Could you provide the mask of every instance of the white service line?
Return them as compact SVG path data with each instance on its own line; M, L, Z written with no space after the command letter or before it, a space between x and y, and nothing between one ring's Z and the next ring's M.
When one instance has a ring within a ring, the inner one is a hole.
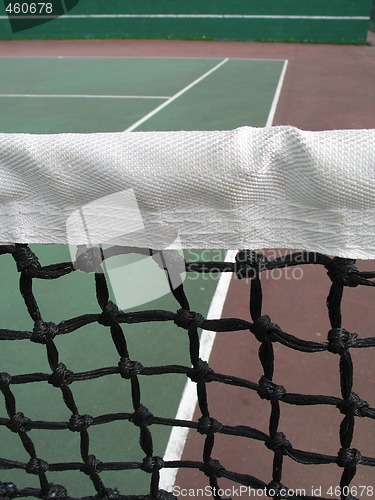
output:
M222 66L228 61L228 57L205 73L185 87L178 92L173 96L149 113L126 129L124 132L130 132L132 131L152 117L174 101L193 87L202 81Z
M166 461L173 461L180 460L187 440L189 429L184 427L173 427L169 439L163 459ZM185 386L176 416L176 420L192 420L195 411L197 400L196 385L189 378ZM231 280L232 273L223 273L220 279L213 298L207 315L207 319L217 319L221 317L222 312ZM285 60L266 123L267 127L272 126L273 121L279 100L288 62L289 61ZM200 344L200 357L208 362L211 353L216 333L203 330L201 335ZM160 488L171 492L175 484L178 469L164 468L160 472ZM237 251L228 251L224 261L230 262L234 262Z
M167 100L171 96L148 96L126 95L84 95L62 94L0 94L0 97L5 97L28 98L74 98L105 99L158 99Z
M221 317L222 312L229 287L232 276L232 272L222 274L219 281L207 315L207 319L217 319ZM197 391L195 383L188 379L185 386L176 416L176 420L192 420L197 401ZM186 427L173 427L169 439L163 460L168 461L180 460L186 441L189 429ZM203 330L200 339L200 358L206 361L210 360L209 359L215 338L217 332ZM174 485L178 469L164 468L160 472L160 488L170 492ZM237 251L228 251L224 260L227 262L234 262Z

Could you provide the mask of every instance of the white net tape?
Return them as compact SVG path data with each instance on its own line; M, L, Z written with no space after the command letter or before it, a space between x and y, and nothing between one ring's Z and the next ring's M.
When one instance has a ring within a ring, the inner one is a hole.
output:
M308 132L285 126L266 128L243 127L232 131L200 132L149 132L39 135L21 134L0 134L0 242L57 243L85 244L92 243L108 243L157 248L285 248L302 249L351 258L375 258L375 130L352 130Z

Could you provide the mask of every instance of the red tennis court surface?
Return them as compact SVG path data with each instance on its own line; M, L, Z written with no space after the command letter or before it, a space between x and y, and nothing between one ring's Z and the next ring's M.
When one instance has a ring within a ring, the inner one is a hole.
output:
M324 268L314 265L288 269L286 273L265 273L261 279L263 291L263 312L285 331L305 340L325 342L330 326L325 302L331 283ZM339 356L328 352L310 354L295 351L275 343L275 369L274 382L284 387L288 393L310 394L340 397ZM340 448L339 427L343 417L335 406L297 406L281 403L281 417L279 428L296 449L336 456ZM270 404L248 389L213 383L207 385L210 415L224 425L246 425L267 433L270 414ZM229 374L248 380L258 382L264 371L258 358L259 343L251 333L247 332L217 334L209 365L218 373ZM228 470L253 475L268 484L272 478L272 453L265 447L264 442L216 434L213 456ZM339 485L342 470L334 464L326 465L300 465L285 456L283 471L283 484L292 489L304 489L307 495L312 495L312 487L321 489L321 494L315 495L330 499L329 488ZM343 306L343 327L363 337L373 336L372 308L374 289L369 287L359 287L352 289L345 288ZM354 366L354 383L353 390L373 408L375 367L373 361L373 349L351 349ZM233 278L222 317L239 317L250 321L249 306L249 284ZM364 456L375 456L374 420L357 418L352 447L359 449ZM199 471L179 470L176 483L179 490L204 488L208 480ZM182 458L193 461L197 450L202 449L205 437L195 432L191 432ZM374 472L372 467L359 466L353 485L374 485ZM373 260L365 263L359 262L360 270L375 269ZM221 479L219 485L232 491L233 485L230 481ZM276 256L281 257L287 252L278 251ZM256 496L247 492L240 496ZM194 421L201 415L196 412Z
M14 56L147 56L256 58L261 59L288 59L289 63L273 125L291 125L307 130L375 128L375 46L344 46L205 42L127 41L66 41L0 42L0 55ZM284 331L308 340L324 341L330 327L325 303L331 283L324 270L316 266L304 266L298 278L276 276L262 279L264 294L263 314L268 314ZM339 357L330 353L305 354L275 345L275 383L283 385L288 392L329 395L340 397ZM334 406L293 406L281 403L281 419L279 427L296 449L336 455L339 448L339 426L343 417ZM268 432L270 405L251 391L235 387L223 387L213 383L208 385L210 414L222 423L247 425ZM246 332L217 335L210 361L216 372L231 374L257 382L262 374L258 353L259 344L252 334ZM272 472L272 454L261 441L221 436L215 440L214 456L229 470L251 474L269 483ZM335 465L302 466L286 458L284 462L283 483L291 488L305 488L307 496L312 494L311 487L322 487L321 496L328 497L327 488L338 485L342 470ZM343 327L363 337L374 336L372 315L375 291L368 286L344 290ZM351 349L354 362L354 390L373 407L375 406L373 349ZM222 316L249 319L249 296L247 283L233 279ZM357 418L353 444L365 456L375 456L374 420ZM209 484L201 472L179 471L176 484L181 488L200 488ZM204 440L204 436L191 432L184 453L184 459L199 460ZM374 485L374 469L359 465L355 485ZM375 270L375 261L357 263L360 270ZM229 486L228 481L220 481L220 486Z

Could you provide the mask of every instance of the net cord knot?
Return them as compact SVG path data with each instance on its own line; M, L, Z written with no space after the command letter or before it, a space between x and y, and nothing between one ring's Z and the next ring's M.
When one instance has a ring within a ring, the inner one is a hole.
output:
M52 341L59 332L59 327L54 323L39 320L35 322L33 330L30 339L33 343L45 344L49 341Z
M48 380L48 384L49 383L55 387L58 388L69 385L72 381L72 378L73 372L67 369L67 368L63 363L59 363L56 367L52 374L50 376Z
M140 374L144 368L142 364L141 363L137 361L133 361L128 358L121 358L118 364L120 376L125 379L129 379L133 376Z
M349 348L354 346L358 337L357 333L352 333L344 329L338 328L334 328L336 329L331 329L328 333L328 351L329 351L335 354L344 354Z
M12 377L9 373L3 372L1 372L0 375L0 390L6 389L10 385L12 378Z
M170 492L160 489L160 491L159 489L156 496L156 500L178 500L178 498Z
M203 416L199 418L198 423L197 430L200 434L205 435L212 435L215 433L220 432L223 427L223 424L211 417L205 416Z
M93 455L89 455L87 460L82 466L79 470L89 476L96 474L101 471L101 468L102 462L96 459L97 458Z
M39 475L40 473L44 473L48 471L49 465L48 463L40 459L36 458L32 458L28 463L26 466L26 469L25 469L28 474Z
M265 399L271 401L279 400L287 393L284 387L280 385L277 385L264 376L262 376L258 383L258 387L257 392L261 399Z
M359 464L360 464L362 460L362 456L358 449L352 448L341 448L339 452L338 451L337 461L337 465L344 468L347 467L354 467Z
M6 425L8 429L15 433L24 432L28 432L31 428L30 424L31 422L30 418L25 417L23 413L21 412L17 412L19 413L16 413L11 417Z
M13 253L13 257L16 263L17 269L20 272L24 272L31 276L33 275L33 270L41 267L41 266L37 257L28 246L24 246L16 245L15 249Z
M205 319L201 314L191 311L184 309L179 309L176 314L174 322L178 327L188 330L188 329L195 328L203 327Z
M214 373L214 372L210 367L207 362L201 359L198 360L198 361L191 370L190 374L188 374L189 378L194 382L197 383L203 381L207 382L207 376L210 374Z
M92 416L88 415L72 415L69 421L69 427L67 428L73 432L81 432L86 430L94 423L94 419Z
M335 257L329 263L325 264L325 266L328 272L327 273L332 282L338 283L344 286L354 287L358 286L359 282L358 278L358 270L355 264L357 260L353 259L346 259Z
M251 331L259 342L264 342L266 339L272 342L277 340L273 338L273 334L277 332L281 332L281 330L276 324L272 323L270 318L267 314L257 319L250 328Z
M267 258L263 254L248 250L243 250L238 252L235 258L235 272L238 279L253 279L258 276L261 271L267 268Z
M153 415L144 405L140 404L129 420L135 425L138 427L150 425L150 421L153 417Z
M273 438L268 439L265 443L266 447L272 451L276 452L280 451L285 455L287 450L292 448L291 444L287 439L284 433L280 432L277 432Z
M18 489L15 484L10 482L4 483L0 482L0 498L4 500L6 500L14 498L19 495L18 494Z
M108 301L105 308L101 314L98 320L98 323L104 326L109 327L113 325L117 322L117 317L120 313L120 311L117 306L117 305L112 302L113 301Z
M337 406L341 413L345 415L349 415L361 417L365 417L367 414L367 410L369 409L369 405L366 401L361 399L355 392L351 392L350 396L346 399L342 400Z
M200 467L200 471L201 471L208 477L214 477L218 478L221 477L222 473L225 469L219 461L214 459L212 459L207 462L206 462Z
M164 461L161 457L157 456L148 456L143 459L142 468L142 470L148 473L152 473L155 471L161 470L164 466Z
M43 500L65 500L68 496L67 490L62 486L61 485L49 484L49 489L46 495L43 496Z

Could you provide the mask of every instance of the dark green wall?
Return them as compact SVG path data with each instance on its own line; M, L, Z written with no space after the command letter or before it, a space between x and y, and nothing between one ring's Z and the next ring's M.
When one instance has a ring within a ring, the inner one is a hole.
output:
M363 17L366 19L274 19L187 18L70 18L62 17L36 25L39 21L33 20L34 26L25 30L25 20L21 21L21 30L13 33L8 18L0 19L0 39L39 38L141 38L248 40L362 44L366 43L372 0L138 0L81 0L68 13L67 6L76 4L78 0L65 0L65 11L70 16L108 14L144 14L259 15L288 16L328 16ZM5 15L4 3L1 1L0 15Z
M375 32L375 0L373 0L372 12L371 14L370 29Z

